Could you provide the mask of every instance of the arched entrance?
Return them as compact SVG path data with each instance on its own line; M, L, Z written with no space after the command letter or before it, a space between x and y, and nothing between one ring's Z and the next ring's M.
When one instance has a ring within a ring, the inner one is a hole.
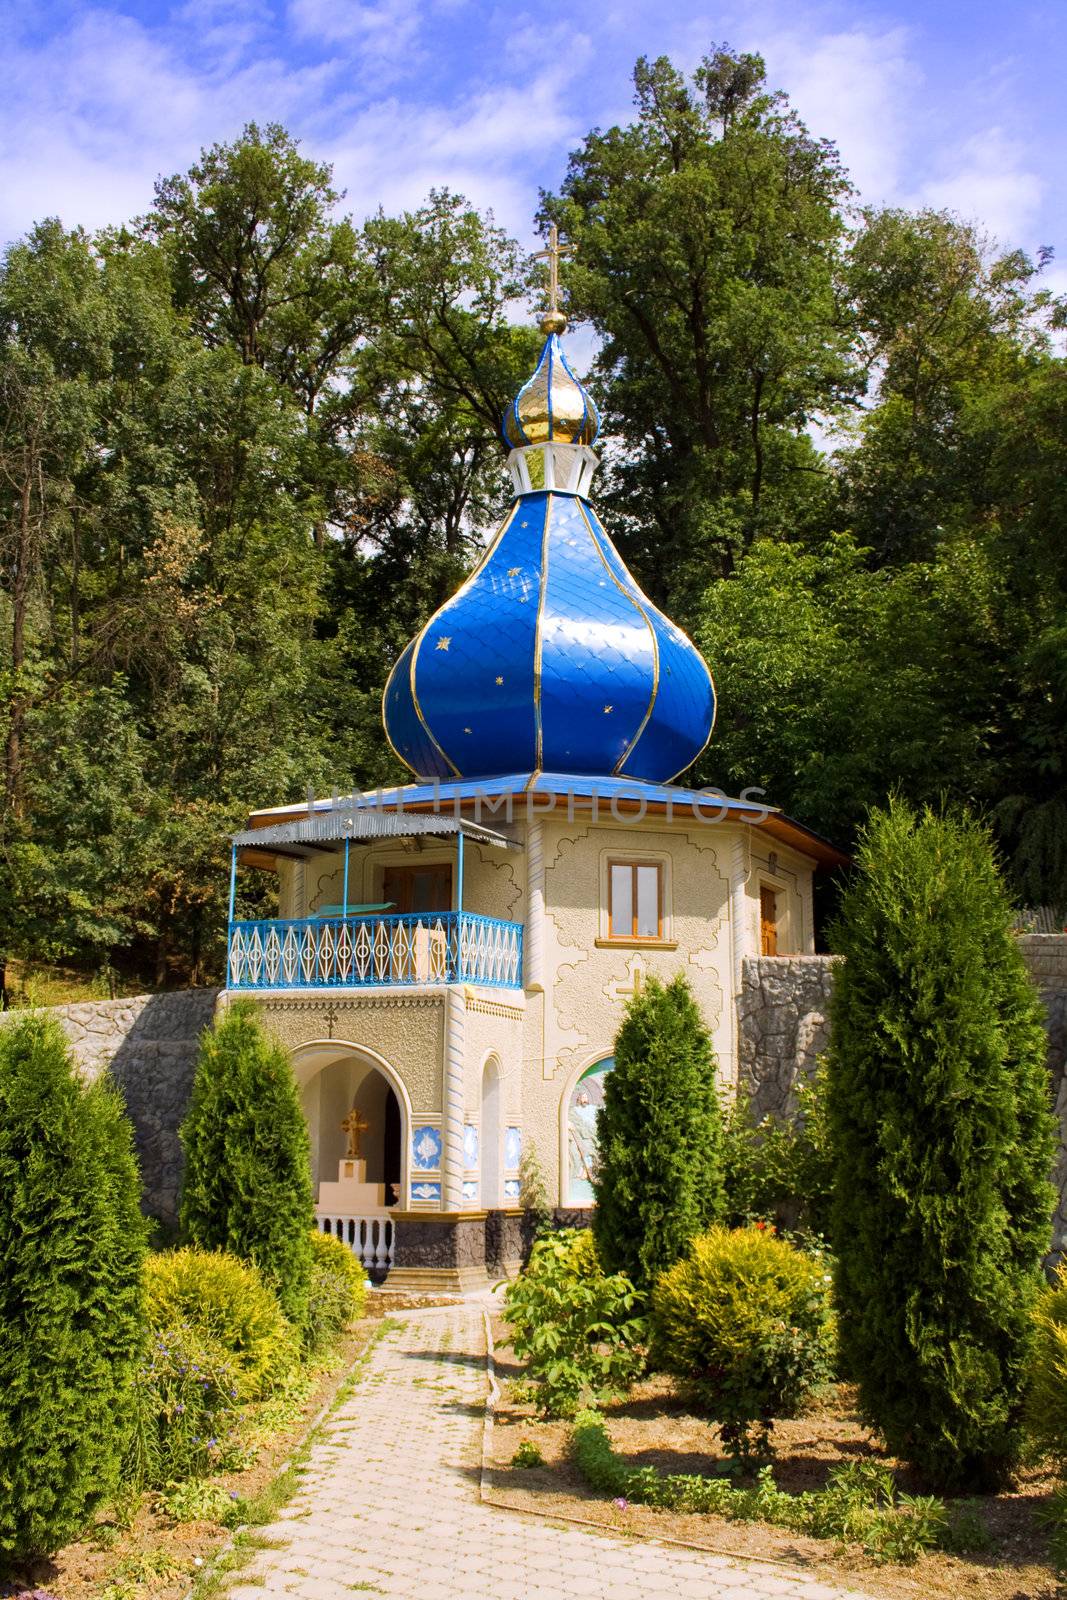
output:
M405 1158L409 1115L406 1092L387 1063L369 1051L336 1041L305 1046L294 1052L294 1067L309 1132L313 1184L317 1193L320 1184L336 1181L348 1148L348 1134L342 1125L354 1110L357 1114L359 1157L366 1162L365 1183L381 1190L380 1203L386 1207L405 1207L408 1181Z

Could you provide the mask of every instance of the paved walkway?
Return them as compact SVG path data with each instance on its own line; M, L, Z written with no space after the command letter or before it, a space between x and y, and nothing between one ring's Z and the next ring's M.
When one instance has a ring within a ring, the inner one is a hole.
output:
M482 1313L476 1304L404 1313L404 1326L378 1342L352 1395L329 1419L314 1446L298 1493L276 1522L258 1531L279 1548L261 1550L229 1589L231 1600L262 1600L265 1595L292 1596L296 1600L352 1600L353 1593L375 1593L402 1600L654 1600L843 1600L843 1594L797 1572L540 1520L480 1503L479 1494L483 1405L487 1391Z

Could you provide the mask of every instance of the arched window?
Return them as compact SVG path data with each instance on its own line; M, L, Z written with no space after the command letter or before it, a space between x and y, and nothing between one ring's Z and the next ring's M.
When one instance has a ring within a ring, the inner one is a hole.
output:
M567 1113L567 1141L566 1162L567 1184L566 1204L579 1206L590 1205L594 1200L592 1182L596 1169L597 1147L596 1128L600 1110L604 1102L604 1083L614 1064L613 1057L605 1057L584 1071L571 1091Z

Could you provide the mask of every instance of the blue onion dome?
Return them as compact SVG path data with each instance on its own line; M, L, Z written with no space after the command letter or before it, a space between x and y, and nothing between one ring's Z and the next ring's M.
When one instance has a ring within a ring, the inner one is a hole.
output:
M597 460L590 447L600 422L594 406L565 362L555 328L549 334L535 373L510 406L502 424L517 496L474 571L410 642L391 671L382 702L386 734L395 753L419 778L475 779L535 772L624 777L666 783L686 769L706 746L714 722L715 696L710 672L693 643L640 591L585 496Z

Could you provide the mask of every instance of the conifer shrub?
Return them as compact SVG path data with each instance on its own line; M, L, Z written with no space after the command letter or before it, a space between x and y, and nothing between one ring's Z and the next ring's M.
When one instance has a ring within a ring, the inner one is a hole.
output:
M133 1383L145 1340L142 1268L146 1230L140 1211L140 1184L129 1125L116 1091L102 1082L87 1088L77 1080L63 1034L56 1020L34 1015L0 1030L0 1561L52 1552L80 1531L92 1511L115 1487L133 1419Z
M323 1349L351 1323L363 1315L366 1307L366 1277L364 1268L351 1250L340 1239L316 1230L312 1231L311 1239L313 1259L309 1303L309 1335L312 1348Z
M254 1265L227 1254L188 1247L148 1257L146 1264L147 1300L151 1331L161 1337L185 1326L218 1345L232 1367L240 1400L258 1399L285 1380L292 1370L296 1354L294 1331L283 1315L278 1300Z
M277 1296L287 1317L296 1328L306 1330L312 1261L310 1236L314 1213L307 1128L288 1056L282 1046L267 1038L251 1001L238 1000L202 1038L190 1106L182 1131L186 1162L180 1207L180 1224L186 1241L209 1251L226 1251L256 1265Z
M717 1226L693 1241L690 1254L656 1280L650 1305L650 1357L654 1366L675 1376L707 1417L719 1423L724 1449L747 1467L770 1454L770 1433L775 1419L795 1417L815 1390L832 1376L833 1331L826 1264L781 1239L765 1224L734 1230Z
M1052 1457L1061 1471L1067 1470L1067 1269L1062 1264L1057 1271L1055 1282L1038 1298L1034 1318L1036 1333L1031 1354L1027 1388L1025 1420L1030 1439L1038 1452Z
M594 1183L595 1209L593 1223L598 1252L607 1272L623 1272L641 1290L647 1289L657 1274L682 1256L692 1238L712 1223L722 1210L722 1120L716 1084L716 1063L707 1031L684 976L679 975L666 987L653 978L630 1003L614 1046L614 1070L606 1076L604 1102L597 1124L598 1160Z
M994 1489L1009 1477L1021 1443L1022 1396L1053 1201L1049 1180L1055 1144L1041 1010L1010 929L1011 913L987 833L976 821L894 805L872 815L861 838L855 879L845 893L832 944L845 957L834 988L827 1106L836 1161L832 1231L836 1260L835 1291L844 1368L858 1381L862 1410L893 1452L914 1464L931 1483L946 1490Z
M534 1243L528 1265L506 1291L503 1318L510 1325L512 1349L525 1363L534 1387L534 1398L546 1415L568 1416L604 1397L626 1391L645 1367L641 1348L645 1338L642 1298L624 1275L604 1273L590 1231L567 1229L541 1235Z

